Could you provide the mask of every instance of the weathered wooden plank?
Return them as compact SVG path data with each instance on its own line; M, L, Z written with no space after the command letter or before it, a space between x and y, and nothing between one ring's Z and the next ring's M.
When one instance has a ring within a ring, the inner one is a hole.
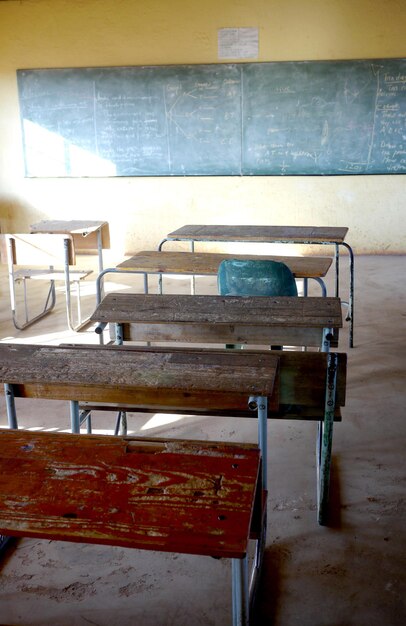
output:
M166 239L205 241L233 241L267 242L271 243L277 241L302 243L313 242L311 243L326 242L343 242L348 231L348 227L304 226L282 226L260 225L184 225L184 226L168 234Z
M331 266L332 258L308 256L304 257L291 257L287 256L208 253L176 252L172 251L141 251L119 264L117 268L121 270L128 270L151 273L195 275L217 275L220 263L226 259L253 260L271 260L285 263L289 268L296 278L324 277Z
M21 344L2 344L0 348L0 382L14 384L16 396L106 402L126 402L141 406L159 404L169 406L233 409L245 409L249 395L264 395L277 404L277 395L274 391L279 359L272 354L255 355L238 351L210 352L162 351L146 350L135 351L104 347L48 346Z
M286 327L208 324L202 325L182 323L176 324L123 324L123 341L182 342L225 344L248 344L270 346L268 345L313 346L320 346L322 339L321 329L304 327L296 328ZM115 341L115 325L110 323L110 339Z
M318 328L331 327L338 328L342 327L342 316L340 299L328 297L324 298L275 297L202 295L164 294L160 295L143 294L110 293L102 301L91 316L93 322L168 323L186 323L198 325L206 324L227 325L233 324L263 326L276 326Z
M72 220L43 220L30 226L31 233L51 233L68 234L72 235L77 253L79 252L97 249L97 232L101 230L102 249L110 248L110 239L108 223L104 221Z
M327 353L306 351L282 351L230 350L184 346L178 349L159 346L152 347L136 346L127 344L122 346L108 346L113 350L144 352L145 351L164 352L197 353L244 354L258 360L265 354L273 354L279 358L279 367L277 379L279 403L284 406L283 411L288 407L293 419L298 419L301 412L305 420L309 416L313 417L323 415L324 409L327 360ZM344 406L346 397L346 383L347 357L346 353L338 353L338 363L336 401L337 407ZM274 409L271 403L269 417L277 417L282 416L278 408ZM77 349L92 349L78 344ZM242 414L255 415L244 409ZM97 350L99 346L91 346Z
M90 435L85 437L78 435L0 430L0 533L83 542L118 545L135 548L241 558L246 554L260 472L260 454L258 446L209 442L171 441Z

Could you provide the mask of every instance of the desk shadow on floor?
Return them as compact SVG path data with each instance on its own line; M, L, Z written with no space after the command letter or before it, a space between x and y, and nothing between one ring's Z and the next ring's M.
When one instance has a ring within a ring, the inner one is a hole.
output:
M252 626L264 626L264 624L273 624L277 622L278 606L278 600L281 596L281 582L284 577L284 571L288 562L291 558L291 551L288 547L288 543L281 543L277 542L266 548L264 555L261 574L256 595L256 599L252 617Z
M339 457L336 455L332 455L332 458L330 472L330 478L329 499L328 514L326 526L333 529L342 529L342 511L341 492L340 469Z

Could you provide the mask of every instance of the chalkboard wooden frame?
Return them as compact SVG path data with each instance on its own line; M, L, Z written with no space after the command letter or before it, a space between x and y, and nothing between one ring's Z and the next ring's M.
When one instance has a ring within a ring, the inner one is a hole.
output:
M406 174L406 59L373 59L368 60L276 62L229 64L43 69L17 70L26 177L188 176Z

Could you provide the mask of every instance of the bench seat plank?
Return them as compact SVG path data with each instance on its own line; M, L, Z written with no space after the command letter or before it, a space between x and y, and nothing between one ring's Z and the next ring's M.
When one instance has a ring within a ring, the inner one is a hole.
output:
M192 252L164 251L141 251L117 265L119 271L128 270L149 273L176 274L210 276L216 275L220 264L224 259L255 260L271 260L285 263L290 269L296 278L306 278L323 277L327 274L333 259L329 257L297 257L266 255L260 255L230 254L203 252L196 253Z
M0 430L0 532L17 536L29 536L81 542L119 545L127 547L236 558L243 558L246 554L260 472L260 451L256 445L137 438L89 435L85 437L79 435Z

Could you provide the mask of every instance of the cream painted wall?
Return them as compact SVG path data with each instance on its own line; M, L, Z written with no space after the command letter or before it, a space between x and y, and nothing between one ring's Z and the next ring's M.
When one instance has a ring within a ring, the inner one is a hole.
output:
M186 223L264 223L310 225L345 225L351 228L348 239L356 253L406 253L404 220L406 189L406 176L300 177L248 177L65 179L24 179L15 69L22 68L217 62L217 28L252 26L260 28L260 52L258 61L395 57L405 56L406 0L221 0L170 0L6 0L0 2L0 215L2 232L26 230L31 222L46 218L74 218L105 219L109 221L112 241L111 262L132 251L153 248L166 233Z

